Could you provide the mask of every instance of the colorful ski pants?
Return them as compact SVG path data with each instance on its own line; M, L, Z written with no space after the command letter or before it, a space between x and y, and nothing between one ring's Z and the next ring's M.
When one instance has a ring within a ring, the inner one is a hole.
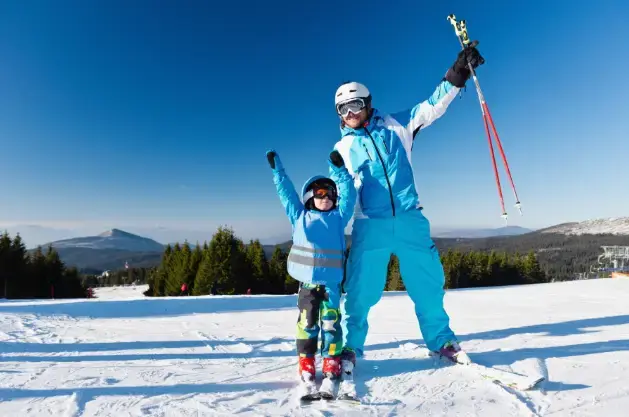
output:
M342 325L345 347L354 351L357 356L362 356L369 326L367 320L370 309L380 300L386 283L387 269L391 254L396 254L399 260L401 276L408 294L414 303L421 333L429 350L437 351L448 341L457 340L449 325L449 318L443 305L445 276L438 252L430 236L430 226L420 209L395 214L397 217L387 218L354 219L352 235L352 243L346 269L346 279L342 286L346 293L342 309Z
M301 283L298 295L299 316L297 322L297 335L296 339L297 351L300 356L313 356L317 353L320 333L321 333L321 354L323 358L339 355L341 351L342 333L339 308L341 293L339 285L335 288L319 285Z

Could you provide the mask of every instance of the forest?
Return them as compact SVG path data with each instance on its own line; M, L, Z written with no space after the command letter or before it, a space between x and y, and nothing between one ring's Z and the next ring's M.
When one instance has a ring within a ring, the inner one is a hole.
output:
M6 232L0 235L0 291L2 298L11 299L56 298L81 298L87 296L81 275L75 267L66 267L55 250L50 245L45 252L40 246L29 254L19 234L12 238Z
M50 246L27 251L19 235L12 238L6 232L0 236L0 292L4 298L57 298L84 297L88 288L117 285L148 284L147 296L166 296L220 294L295 294L299 283L287 274L286 267L290 242L270 247L263 245L258 240L242 241L230 227L220 227L207 243L192 245L187 242L167 246L158 263L148 267L133 267L111 271L106 274L85 274L64 263L55 249ZM603 245L629 245L629 237L616 235L596 235L574 236L534 232L527 235L476 239L434 239L439 250L445 273L445 289L459 288L515 285L576 279L595 263ZM389 264L385 291L405 290L397 258L392 254ZM348 250L347 255L351 249L351 239L347 236Z
M192 247L187 242L166 247L159 266L150 270L146 275L149 288L145 294L150 296L204 295L213 294L295 294L299 284L286 273L287 251L277 245L268 260L263 245L257 240L246 243L235 235L232 229L221 226L209 243ZM458 288L495 286L540 283L549 281L532 250L525 254L491 251L460 251L451 249L441 254L446 277L445 288ZM385 290L390 291L405 290L397 257L392 255L389 264Z

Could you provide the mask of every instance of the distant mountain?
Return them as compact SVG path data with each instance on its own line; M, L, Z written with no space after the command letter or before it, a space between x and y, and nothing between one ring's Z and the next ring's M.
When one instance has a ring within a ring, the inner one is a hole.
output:
M132 234L118 229L111 229L96 236L80 237L50 242L55 249L60 249L79 248L100 250L109 249L138 252L161 252L165 249L163 245L151 239Z
M85 272L93 273L99 271L120 269L124 268L126 262L132 267L154 267L160 262L165 246L151 239L126 232L119 229L112 229L95 236L79 237L55 241L42 245L45 249L49 244L58 252L62 261L68 266L74 266ZM36 250L32 248L29 252Z
M560 224L539 231L543 233L552 233L568 235L596 235L600 234L623 235L629 235L629 217L620 217L616 218L593 219L580 222L575 222Z
M432 237L447 238L484 238L498 236L515 236L533 232L534 230L517 226L506 226L506 227L487 229L468 229L440 230L437 228L432 232Z

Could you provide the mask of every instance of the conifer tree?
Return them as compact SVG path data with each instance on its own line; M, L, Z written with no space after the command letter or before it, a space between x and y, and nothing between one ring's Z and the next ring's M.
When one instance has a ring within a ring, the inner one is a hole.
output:
M529 251L527 255L522 262L522 273L525 283L540 283L545 282L545 276L533 251Z
M12 248L11 250L12 243L8 233L5 231L0 237L0 280L1 290L3 291L4 297L9 297L9 293L12 282L11 272L10 267L12 255Z
M400 273L399 260L396 255L391 255L388 266L387 271L386 286L385 284L386 291L404 291L405 289Z
M269 267L265 252L259 240L252 240L246 249L246 255L250 271L251 285L252 292L260 294L263 293L273 293L270 291L269 274Z
M285 283L290 280L295 281L288 275L287 268L287 254L278 246L276 246L269 262L269 283L272 294L281 294L285 293Z
M207 257L207 261L208 265L203 265L206 260L202 262L202 268L210 272L206 274L197 273L195 284L196 293L208 293L215 281L223 294L241 294L246 292L249 283L246 275L247 269L247 265L243 242L237 238L231 228L224 227L220 227L214 235L208 246Z
M55 298L81 298L86 296L85 289L81 281L80 273L76 267L71 267L69 268L64 268L60 282L55 289Z
M206 295L210 294L212 286L217 279L217 277L214 272L212 260L210 258L209 254L209 250L203 251L203 255L195 279L193 290L193 295Z
M61 284L63 277L65 267L60 258L58 253L49 245L47 250L46 257L46 276L47 282L50 288L50 295L52 298L56 298L57 286Z
M35 252L30 256L29 269L30 270L29 277L29 281L33 298L50 298L50 285L47 279L47 265L46 258L40 245L38 246Z
M6 298L22 298L30 292L28 275L29 272L27 268L28 262L28 258L26 248L21 237L18 233L12 241L10 247L10 256L8 260L8 266L9 270L5 282L4 293Z
M166 248L160 265L156 276L154 294L157 296L166 296L166 284L170 271L170 264L175 252L175 249L169 245ZM178 243L176 246L178 247Z
M190 259L190 263L187 276L185 281L188 287L189 294L192 294L193 292L196 276L200 267L203 258L203 254L202 249L198 241Z
M169 262L169 268L165 288L167 296L173 296L180 295L182 284L187 282L191 274L192 256L192 252L188 243L184 242L183 246L179 248L179 244L176 244L174 251Z

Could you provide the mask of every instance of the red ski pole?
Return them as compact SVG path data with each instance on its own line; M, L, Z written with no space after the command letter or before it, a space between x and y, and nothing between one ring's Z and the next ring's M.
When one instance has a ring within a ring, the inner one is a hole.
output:
M515 207L519 210L520 214L522 214L521 206L504 151L488 107L475 72L468 60L468 67L470 70L473 81L475 85L479 100L485 128L489 144L490 152L491 157L502 210L502 216L507 222L507 213L505 209L499 177L496 165L494 152L489 127L490 125L494 135L511 184L516 201ZM470 41L467 32L465 20L457 22L456 17L452 14L447 17L448 21L453 25L456 34L463 50L470 45ZM473 42L470 46L475 46L477 42Z

